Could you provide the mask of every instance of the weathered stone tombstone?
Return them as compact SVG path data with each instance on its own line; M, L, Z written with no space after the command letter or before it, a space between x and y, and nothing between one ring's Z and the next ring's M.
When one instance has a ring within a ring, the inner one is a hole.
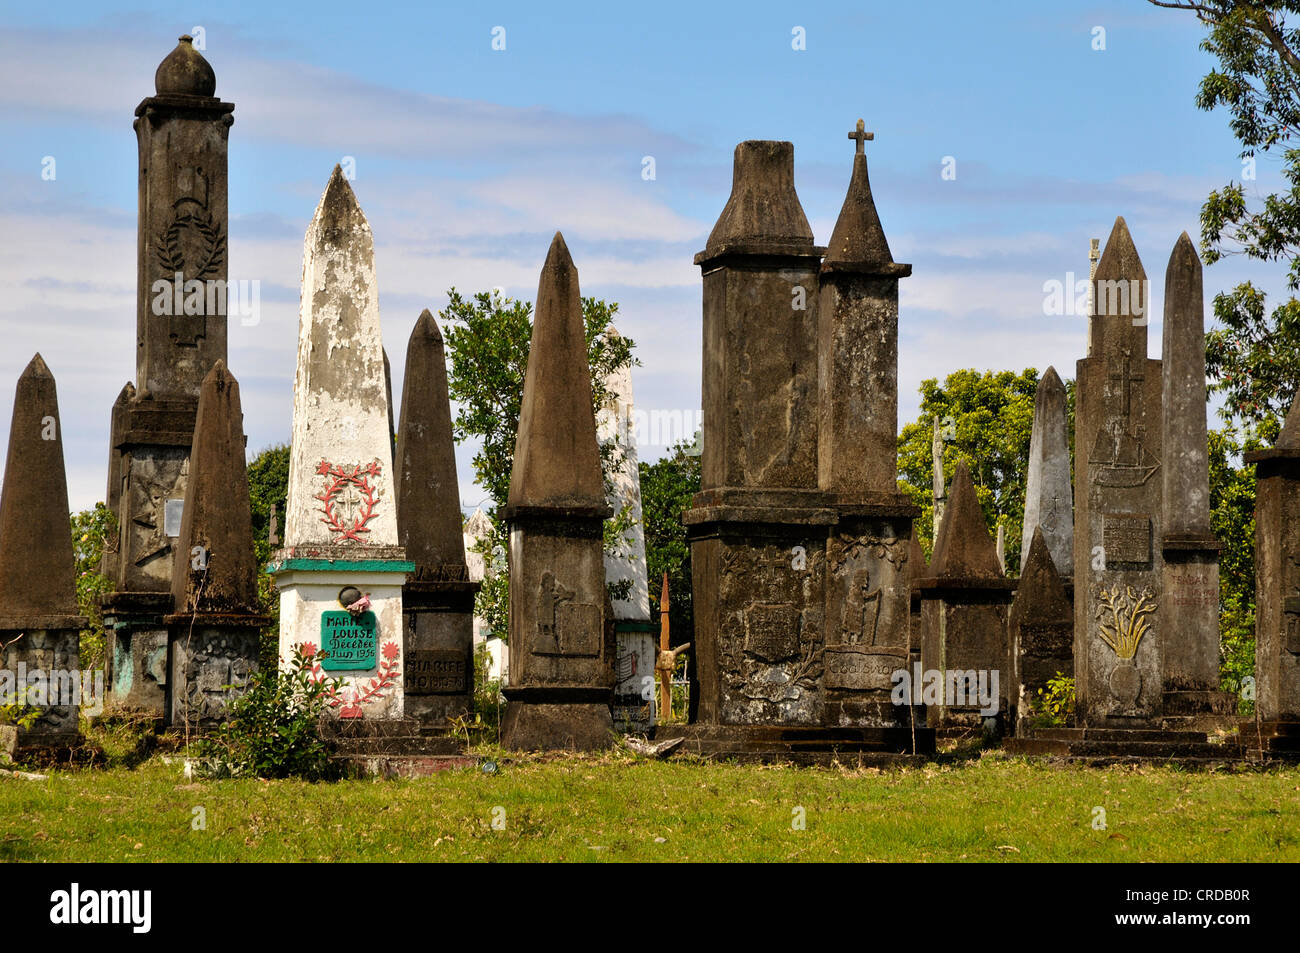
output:
M344 719L399 720L404 714L405 665L402 587L414 567L398 540L389 420L371 230L349 184L336 166L305 237L300 326L284 547L275 553L268 568L280 592L280 664L286 664L297 647L309 646L323 656L316 664L324 676L341 679L344 685L331 704Z
M118 708L141 710L163 717L167 708L168 629L162 618L172 611L171 587L200 387L208 371L227 354L227 144L234 106L215 97L215 74L186 35L155 72L156 94L139 103L134 124L139 146L139 216L137 262L137 362L135 386L127 385L113 406L107 499L118 515L119 537L115 550L106 554L104 569L115 585L104 603L111 704Z
M1082 726L1105 728L1158 728L1163 709L1163 563L1161 547L1163 434L1161 361L1147 358L1148 287L1145 273L1123 218L1118 218L1107 242L1095 279L1094 310L1089 326L1088 356L1077 363L1075 466L1075 665L1078 721Z
M1162 349L1164 457L1162 547L1165 638L1162 643L1164 680L1163 715L1166 726L1211 727L1214 721L1230 722L1236 714L1236 697L1219 690L1219 661L1220 657L1218 543L1211 530L1210 515L1202 267L1190 238L1184 231L1172 251L1166 274Z
M858 123L852 178L824 264L793 186L793 146L783 142L749 141L736 147L732 193L697 261L704 275L704 403L702 488L684 517L692 547L697 705L694 724L657 732L657 737L685 737L688 750L720 756L815 759L837 751L867 755L933 750L933 732L915 726L917 713L894 698L899 673L908 674L910 619L909 555L916 508L898 492L896 478L898 282L911 267L893 262L872 198L862 143L873 137Z
M731 195L696 263L702 268L704 286L703 325L704 345L702 489L684 518L692 548L698 719L703 724L737 726L820 726L823 714L819 689L823 666L827 529L837 517L818 490L818 281L821 256L793 186L793 147L789 142L749 141L736 146Z
M1033 533L1009 615L1010 662L1008 668L1011 683L1008 696L1012 705L1011 721L1017 735L1023 735L1030 720L1040 691L1047 689L1049 681L1057 675L1073 678L1073 611L1042 528L1038 526Z
M911 265L894 262L872 197L864 143L873 138L860 119L850 137L856 145L850 184L820 269L818 368L818 486L838 516L827 541L823 724L836 727L853 726L884 730L902 749L910 739L915 712L894 700L895 674L908 671L911 603L908 562L918 508L897 487L897 445L898 285L912 273Z
M929 575L920 581L922 626L921 665L925 680L936 680L943 688L933 703L926 694L928 727L950 732L984 727L989 718L1004 724L1012 697L1008 612L1016 584L1003 573L965 462L960 461L955 471L939 535L932 553Z
M225 718L227 703L239 694L258 664L260 632L271 620L261 612L258 590L258 566L254 557L249 490L239 385L220 359L204 380L199 405L173 583L174 613L164 618L170 633L170 673L168 681L168 716L172 725L209 726Z
M1241 738L1249 748L1272 754L1300 751L1300 398L1294 401L1274 447L1248 453L1244 460L1256 466L1256 641L1255 702L1260 724L1242 723Z
M1024 574L1035 531L1041 528L1048 553L1066 583L1068 596L1073 570L1073 547L1074 525L1066 390L1054 368L1049 366L1039 382L1036 393L1027 478L1020 565L1020 572Z
M77 604L74 554L68 526L68 497L62 445L62 426L54 377L38 353L20 376L16 389L0 503L0 705L20 704L41 710L35 723L17 731L16 748L67 748L78 742L78 706L102 704L103 682L96 684L80 668L79 632L88 625Z
M400 542L415 568L405 583L402 596L405 621L405 714L426 726L447 729L449 719L470 713L473 688L473 606L479 583L471 581L466 560L446 370L443 336L431 312L422 311L408 342L397 448L397 517Z
M617 464L609 501L615 517L624 512L629 522L618 541L616 552L604 554L606 581L619 592L611 601L616 638L616 680L613 708L616 730L646 732L653 726L651 717L655 670L655 625L651 619L635 423L631 371L626 366L611 374L604 383L610 398L597 414L597 437L602 444L614 443ZM618 338L618 332L611 325L606 334Z
M510 527L509 684L505 691L507 706L502 726L502 745L516 749L600 749L613 742L611 706L614 684L614 625L605 583L602 526L608 515L597 438L577 271L562 236L556 232L541 273L508 500L503 515Z

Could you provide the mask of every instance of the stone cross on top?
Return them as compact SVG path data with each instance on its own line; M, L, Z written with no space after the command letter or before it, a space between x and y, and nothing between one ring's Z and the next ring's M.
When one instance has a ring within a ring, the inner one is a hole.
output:
M847 138L856 140L856 154L864 154L864 145L866 141L874 139L874 133L864 131L864 121L860 117L857 121L855 130L847 134Z

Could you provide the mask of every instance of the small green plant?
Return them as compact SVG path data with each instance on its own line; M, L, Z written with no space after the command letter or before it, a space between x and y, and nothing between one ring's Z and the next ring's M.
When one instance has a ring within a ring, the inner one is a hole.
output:
M266 778L301 778L309 781L335 778L338 773L330 759L330 748L320 732L320 723L341 683L313 675L313 661L323 656L306 653L297 645L287 672L276 667L262 668L253 674L246 693L228 704L228 718L214 734L199 740L199 755L215 762L218 773Z
M1046 688L1040 688L1034 701L1032 720L1034 727L1046 728L1051 727L1066 727L1072 725L1075 711L1075 680L1058 671L1053 678L1049 679Z

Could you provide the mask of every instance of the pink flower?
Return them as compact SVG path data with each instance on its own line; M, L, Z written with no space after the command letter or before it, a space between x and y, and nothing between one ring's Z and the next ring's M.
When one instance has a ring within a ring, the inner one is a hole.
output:
M355 602L347 606L346 609L354 619L360 618L360 616L371 608L371 604L368 592Z
M310 641L302 644L301 651L304 658L312 658L317 653L318 649L316 645Z

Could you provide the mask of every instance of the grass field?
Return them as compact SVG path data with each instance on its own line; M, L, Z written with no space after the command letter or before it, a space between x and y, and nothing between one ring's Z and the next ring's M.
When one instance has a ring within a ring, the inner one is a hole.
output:
M227 780L187 783L179 763L154 758L136 769L53 771L44 782L0 776L0 861L767 861L1300 861L1300 769L1191 773L1174 767L1068 768L989 754L965 763L896 770L766 767L684 761L650 762L619 754L502 761L495 775L469 768L418 780L375 780L314 784L292 781ZM1104 808L1105 829L1094 829L1097 807Z

